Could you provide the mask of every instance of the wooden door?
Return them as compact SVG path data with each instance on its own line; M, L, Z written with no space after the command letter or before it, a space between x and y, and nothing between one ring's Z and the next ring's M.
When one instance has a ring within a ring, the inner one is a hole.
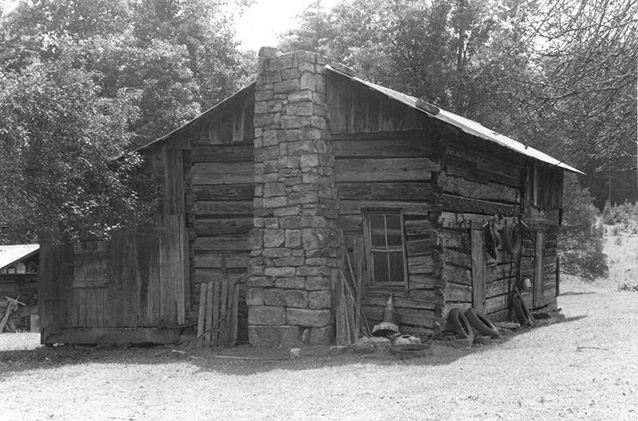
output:
M544 290L544 259L543 255L544 253L545 233L541 232L536 232L536 239L535 249L534 270L533 297L533 307L538 308L544 306L544 296L543 298Z
M472 225L471 238L472 246L471 250L472 264L472 307L478 311L484 314L486 301L486 267L485 236L482 224L474 222Z

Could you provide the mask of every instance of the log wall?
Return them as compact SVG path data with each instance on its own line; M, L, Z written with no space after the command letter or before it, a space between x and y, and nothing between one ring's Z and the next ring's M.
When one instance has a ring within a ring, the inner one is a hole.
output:
M437 319L442 311L440 265L436 251L436 235L431 220L434 210L432 206L433 191L432 182L439 170L438 157L439 151L438 142L427 131L416 130L407 132L357 133L333 133L333 144L335 155L335 176L340 203L338 226L343 230L346 247L355 254L355 242L363 243L364 210L392 209L401 210L403 215L408 279L406 287L392 287L366 286L362 303L370 327L380 322L389 294L393 292L396 314L400 321L400 332L423 336L433 333ZM363 266L364 274L369 272Z
M438 199L441 209L439 224L444 252L444 263L443 276L446 282L446 311L454 307L466 308L470 307L479 308L494 320L508 319L509 297L515 286L520 286L522 279L529 278L535 287L528 291L523 291L523 298L530 309L544 310L555 308L556 300L556 244L561 202L562 171L558 169L543 171L543 165L531 163L521 156L480 139L473 138L458 132L453 140L446 142L445 156L442 161L443 171L438 180ZM537 241L525 238L521 259L510 255L504 248L500 249L496 260L483 252L485 263L484 268L472 260L473 235L472 226L481 226L496 215L500 215L499 223L507 225L515 222L515 216L520 215L529 227L529 236L535 239L541 233L540 241L542 245L537 247ZM473 279L476 286L476 271L484 272L484 295L473 290Z
M518 262L504 250L500 250L495 260L484 251L485 237L481 226L496 215L502 215L501 223L512 224L515 216L522 211L522 183L525 166L521 157L480 139L473 138L459 131L446 144L442 173L438 180L438 201L441 207L439 225L444 253L443 277L446 282L445 296L446 312L455 307L466 308L473 307L479 309L495 321L508 318L508 296L516 282L518 271Z

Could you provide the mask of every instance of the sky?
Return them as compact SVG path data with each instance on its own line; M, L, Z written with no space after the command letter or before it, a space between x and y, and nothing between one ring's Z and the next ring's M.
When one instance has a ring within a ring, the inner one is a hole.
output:
M302 13L308 5L315 0L256 0L254 4L239 18L236 24L237 37L242 43L242 49L258 51L261 46L276 46L279 40L277 36L296 25L296 16ZM340 0L322 0L322 4L328 9L340 2Z

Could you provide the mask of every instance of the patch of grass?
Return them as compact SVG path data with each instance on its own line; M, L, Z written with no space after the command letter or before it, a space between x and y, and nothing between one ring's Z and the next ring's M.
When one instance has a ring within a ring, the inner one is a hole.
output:
M638 292L638 284L633 284L625 282L619 284L618 289L620 291Z

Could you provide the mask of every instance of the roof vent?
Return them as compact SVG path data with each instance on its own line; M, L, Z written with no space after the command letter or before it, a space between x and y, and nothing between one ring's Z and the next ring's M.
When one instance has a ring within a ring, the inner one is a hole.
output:
M415 105L418 109L422 110L432 115L436 115L440 112L439 108L421 99L417 99Z

